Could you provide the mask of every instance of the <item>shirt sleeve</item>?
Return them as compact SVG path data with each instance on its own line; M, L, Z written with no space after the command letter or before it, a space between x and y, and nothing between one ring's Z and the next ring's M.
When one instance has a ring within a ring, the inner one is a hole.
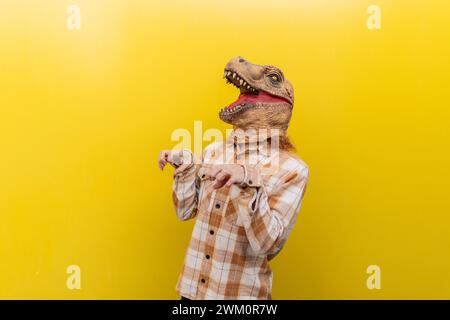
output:
M258 169L245 166L246 173L245 179L241 185L234 184L230 197L237 211L238 218L244 227L249 242L253 250L259 254L264 255L268 255L269 259L280 251L290 232L296 220L303 196L305 191L308 178L308 168L305 166L299 166L294 170L290 170L281 176L278 183L268 195L262 181L261 175Z
M188 167L174 178L173 189L173 202L175 207L176 213L178 218L183 221L191 219L195 217L197 212L198 205L199 183L197 175L197 171L199 166L195 164L194 160Z

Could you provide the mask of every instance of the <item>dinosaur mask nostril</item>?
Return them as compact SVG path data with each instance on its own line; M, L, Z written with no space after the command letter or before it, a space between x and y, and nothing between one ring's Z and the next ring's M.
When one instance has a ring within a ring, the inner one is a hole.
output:
M245 62L245 59L241 58L239 60L240 64L241 63Z

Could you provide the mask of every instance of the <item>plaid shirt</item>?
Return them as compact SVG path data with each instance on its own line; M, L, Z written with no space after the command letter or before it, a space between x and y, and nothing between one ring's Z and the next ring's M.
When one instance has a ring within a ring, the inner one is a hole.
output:
M267 150L260 147L260 138L253 136L248 137L243 141L236 130L225 142L217 142L208 146L203 153L200 165L192 164L174 179L173 198L178 218L183 221L196 217L196 221L176 288L179 294L190 299L271 299L272 273L268 263L282 248L297 218L308 177L308 168L302 160L286 152L268 154ZM245 167L244 183L218 189L212 189L213 182L203 175L205 165L224 164L224 154L232 155L231 159ZM256 160L250 166L248 159L253 155Z

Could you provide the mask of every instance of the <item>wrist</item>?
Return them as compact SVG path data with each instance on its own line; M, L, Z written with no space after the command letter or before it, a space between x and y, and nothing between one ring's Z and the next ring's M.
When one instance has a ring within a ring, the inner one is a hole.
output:
M262 186L262 178L261 176L259 167L255 166L249 166L243 165L245 172L244 178L241 184L240 185L244 187L258 187Z

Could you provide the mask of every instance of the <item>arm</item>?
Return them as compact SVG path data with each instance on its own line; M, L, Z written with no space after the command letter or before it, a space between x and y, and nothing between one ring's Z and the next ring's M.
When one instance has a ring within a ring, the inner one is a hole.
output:
M174 174L173 193L173 201L176 211L177 217L183 221L195 217L197 209L198 195L198 185L196 184L197 162L194 156L190 151L184 150L164 150L159 153L158 164L160 169L163 170L166 164L168 163L175 168Z
M181 171L174 177L173 190L173 201L176 211L177 217L183 221L191 219L195 217L197 212L198 203L199 187L199 183L197 175L197 165L192 164Z
M241 185L233 184L230 199L237 210L238 217L245 228L246 234L252 249L259 254L270 255L275 255L281 248L288 236L294 224L300 208L302 198L306 187L308 176L308 168L299 166L293 170L283 173L278 183L269 196L266 191L262 183L262 179L258 169L246 167L245 179Z

